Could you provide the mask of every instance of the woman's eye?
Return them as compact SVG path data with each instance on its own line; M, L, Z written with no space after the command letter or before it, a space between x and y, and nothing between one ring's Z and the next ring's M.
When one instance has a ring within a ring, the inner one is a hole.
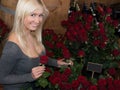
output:
M31 14L31 16L35 16L35 14Z
M40 13L39 17L43 17L45 15L41 14Z

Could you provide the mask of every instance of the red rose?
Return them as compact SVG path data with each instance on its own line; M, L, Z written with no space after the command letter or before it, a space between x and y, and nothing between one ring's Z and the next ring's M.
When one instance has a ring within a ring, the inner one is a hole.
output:
M67 48L63 48L62 51L64 58L68 59L69 57L70 59L71 55L68 49Z
M77 88L78 88L80 84L78 80L73 80L72 83L72 88L73 90L77 90Z
M100 87L104 87L108 84L107 83L105 79L99 79L98 82L98 86Z
M81 42L86 42L88 39L87 33L85 29L81 29L80 31L81 35L80 36Z
M118 20L113 20L112 23L114 26L115 27L117 27L119 23Z
M115 90L115 89L114 85L109 85L108 88L108 90Z
M69 26L69 22L67 20L63 20L61 23L62 26Z
M60 76L62 82L67 82L68 81L68 77L64 74L61 74L61 78Z
M107 78L108 87L110 84L110 86L113 85L113 79L111 78Z
M120 80L114 80L113 84L114 82L113 86L114 84L115 90L119 90L120 88Z
M64 72L65 75L69 77L72 73L71 69L70 68L66 68Z
M46 44L49 48L53 49L54 47L54 45L49 41L45 41L45 46Z
M89 87L88 90L98 90L97 87L98 86L93 85Z
M100 14L104 15L105 13L103 8L99 5L98 4L97 10Z
M112 13L112 9L109 7L107 7L106 10L108 14L111 14Z
M112 55L115 56L115 57L120 55L120 51L118 49L114 49L112 52Z
M108 23L112 23L112 19L111 16L107 16L106 19L106 20Z
M48 57L46 55L42 55L41 57L40 55L40 63L43 64L47 64L48 60Z
M56 45L57 48L64 48L66 46L61 42L57 42Z
M117 73L116 72L115 68L109 68L108 71L109 74L113 76Z
M61 82L61 77L60 79L61 75L59 71L55 71L54 74L49 77L49 81L54 85L62 83Z
M100 40L93 40L93 45L95 46L99 46L100 42Z
M50 78L50 82L54 85L62 83L61 82L61 78L59 77L55 77L51 79Z
M81 49L78 53L78 56L83 57L85 56L85 52L82 50Z
M61 84L60 85L60 90L71 90L72 88L71 84L69 83L63 83Z

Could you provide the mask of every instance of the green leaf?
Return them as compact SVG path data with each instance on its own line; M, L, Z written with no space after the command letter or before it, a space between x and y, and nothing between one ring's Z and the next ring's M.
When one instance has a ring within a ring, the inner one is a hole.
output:
M44 72L42 76L44 78L46 78L50 76L50 73L48 72Z
M44 88L48 85L48 80L44 78L39 78L37 84L36 82L36 86L40 86Z

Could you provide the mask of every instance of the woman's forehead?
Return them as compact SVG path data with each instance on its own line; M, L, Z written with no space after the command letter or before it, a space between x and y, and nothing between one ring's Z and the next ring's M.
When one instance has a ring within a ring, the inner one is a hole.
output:
M36 9L32 12L30 13L43 13L43 9L41 8L37 9Z

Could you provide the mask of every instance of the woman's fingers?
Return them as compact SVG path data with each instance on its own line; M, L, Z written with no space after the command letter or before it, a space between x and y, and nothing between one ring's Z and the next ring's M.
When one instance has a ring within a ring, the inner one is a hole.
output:
M42 77L42 73L43 74L45 70L45 66L36 66L38 67L34 67L32 70L32 75L34 79L36 79L40 77L41 75Z
M70 62L65 62L64 59L59 59L57 62L59 67L63 65L67 66L71 65L69 66L73 65L73 61L71 60L68 61Z
M70 60L68 64L71 65L73 65L73 61Z

